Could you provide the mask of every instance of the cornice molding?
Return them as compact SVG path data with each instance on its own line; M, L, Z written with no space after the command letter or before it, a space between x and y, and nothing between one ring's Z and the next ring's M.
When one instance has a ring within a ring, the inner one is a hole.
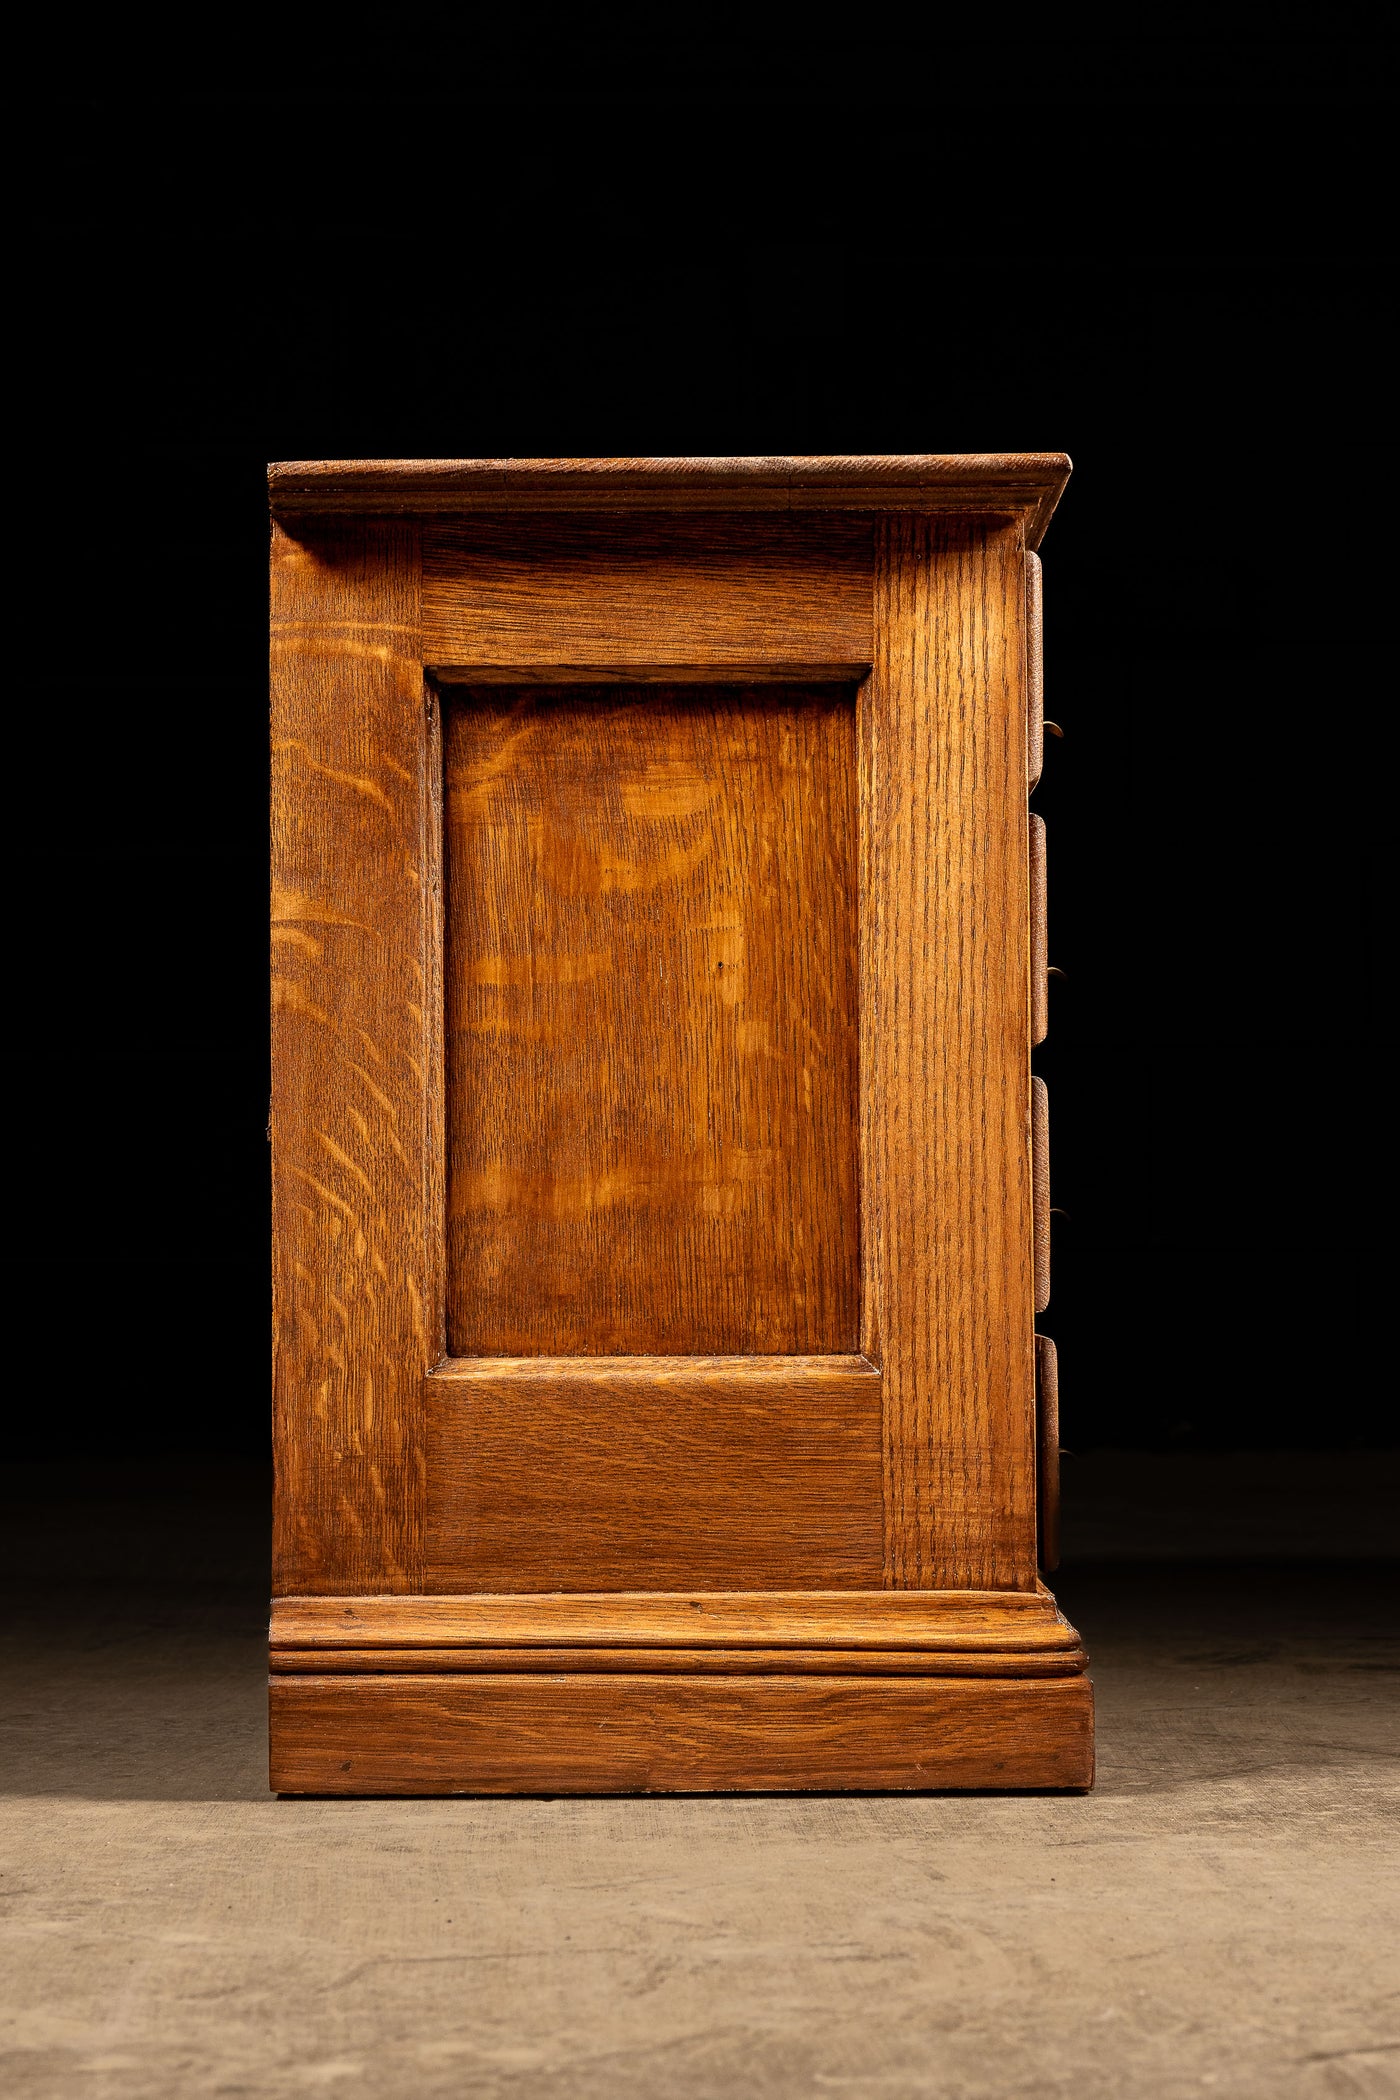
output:
M482 511L560 512L801 511L913 512L1020 518L1030 547L1038 545L1070 474L1071 462L1065 453L994 453L966 455L693 458L312 460L272 462L268 471L271 509L278 520L345 514L443 516Z

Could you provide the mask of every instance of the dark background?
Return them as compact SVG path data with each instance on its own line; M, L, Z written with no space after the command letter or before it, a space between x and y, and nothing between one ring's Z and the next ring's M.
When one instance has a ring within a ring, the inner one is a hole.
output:
M262 1455L267 1435L265 461L270 457L1069 450L1076 472L1045 542L1047 712L1065 728L1034 800L1050 829L1052 1034L1036 1059L1053 1092L1055 1300L1067 1445L1181 1450L1372 1446L1395 1441L1378 1343L1392 1085L1381 1080L1375 996L1393 651L1381 649L1390 582L1382 201L1389 171L1377 52L1353 26L1321 35L1284 7L1257 36L872 42L576 33L498 49L212 54L195 84L156 86L129 52L55 109L41 184L42 360L34 397L63 561L48 620L40 755L27 778L46 841L29 868L36 1032L14 1080L20 1145L39 1135L54 1207L23 1251L69 1371L23 1430L33 1456Z

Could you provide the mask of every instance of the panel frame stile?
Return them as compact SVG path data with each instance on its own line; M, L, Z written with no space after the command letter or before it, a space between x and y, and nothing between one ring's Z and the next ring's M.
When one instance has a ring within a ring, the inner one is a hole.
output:
M893 1587L1032 1590L1036 1582L1035 1425L1031 1257L1029 821L1025 795L1026 671L1024 536L1015 521L897 515L881 521L876 532L874 662L858 715L862 852L861 971L863 1349L885 1380L887 1582Z
M436 1095L442 1086L436 1015L432 749L419 647L420 535L413 521L354 517L273 529L271 694L273 971L271 1135L274 1239L274 1588L277 1595L421 1591L425 1486L421 1380L441 1323L436 1220Z

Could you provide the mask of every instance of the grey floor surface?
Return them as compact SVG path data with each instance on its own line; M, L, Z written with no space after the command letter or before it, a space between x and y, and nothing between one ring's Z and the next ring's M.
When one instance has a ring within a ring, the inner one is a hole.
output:
M1091 1645L1099 1705L1100 1782L1091 1797L840 1797L277 1803L264 1790L262 1482L237 1468L94 1475L76 1502L39 1469L10 1475L11 1601L23 1604L6 1644L3 1776L5 1939L0 1958L0 2076L12 2096L512 2096L512 2100L821 2095L836 2100L1000 2100L1021 2094L1140 2100L1188 2094L1310 2100L1400 2094L1400 1854L1395 1815L1400 1716L1394 1540L1395 1459L1322 1456L1272 1460L1085 1460L1072 1493L1062 1600Z

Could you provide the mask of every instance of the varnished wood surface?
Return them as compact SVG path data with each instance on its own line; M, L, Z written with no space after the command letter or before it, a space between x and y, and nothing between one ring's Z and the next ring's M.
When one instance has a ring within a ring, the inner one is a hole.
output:
M774 666L813 680L831 665L868 666L871 652L873 529L870 519L845 515L700 515L692 516L477 517L424 529L423 658L445 681L471 680L476 667L494 675L515 664L526 681L555 675L531 666L615 669L653 679L662 666L695 667L732 680L749 665Z
M1034 1309L1038 1315L1049 1307L1051 1288L1050 1132L1048 1088L1042 1079L1035 1077L1031 1083L1031 1115L1034 1205L1033 1212L1033 1243L1035 1286Z
M413 525L347 519L298 542L275 530L272 569L272 857L273 1017L271 1121L275 1244L275 1583L282 1589L420 1589L422 1539L421 1373L430 1356L426 1308L431 1286L430 1172L425 1143L433 1024L427 992L429 781L418 633L418 548Z
M1080 1648L1043 1652L992 1652L987 1650L734 1648L536 1648L271 1648L270 1667L276 1673L310 1674L575 1672L782 1675L881 1675L1026 1677L1075 1675L1085 1668L1086 1658Z
M505 1591L879 1587L883 1569L880 1377L862 1358L543 1358L456 1360L426 1380L429 1497L425 1579L430 1589Z
M613 1386L620 1381L665 1388L688 1387L694 1380L752 1388L755 1400L765 1401L776 1383L799 1383L808 1402L819 1405L833 1395L843 1393L854 1378L878 1385L879 1372L866 1358L853 1353L824 1355L678 1355L596 1356L451 1357L436 1365L429 1374L432 1384L470 1389L505 1377L533 1387L524 1404L538 1404L541 1389L563 1374L584 1386Z
M592 1648L657 1647L908 1649L1014 1654L1078 1649L1078 1636L1059 1613L1050 1594L1038 1583L1028 1591L892 1590L853 1593L603 1594L358 1596L354 1597L288 1596L273 1600L271 1640L279 1648L355 1648L577 1646Z
M1041 560L1035 552L1026 553L1026 618L1027 694L1027 778L1029 790L1037 785L1043 770L1044 746L1043 640L1043 574Z
M625 510L849 509L1005 516L1018 522L1028 546L1037 546L1071 471L1064 453L991 453L970 455L432 460L284 461L268 466L269 490L273 514L284 518L356 510L385 514L447 514L481 510Z
M1039 1454L1038 1466L1040 1528L1040 1565L1047 1574L1058 1568L1060 1556L1060 1431L1057 1348L1053 1338L1036 1335Z
M578 1793L795 1789L1085 1788L1092 1783L1092 1693L1087 1677L1024 1679L505 1674L478 1676L457 1672L439 1676L274 1676L271 1680L271 1784L278 1792L322 1794Z
M1049 1020L1047 839L1044 821L1034 812L1029 819L1030 915L1031 957L1030 977L1031 1041L1033 1045L1043 1042L1048 1034Z
M639 657L589 662L556 661L543 632L533 642L540 653L533 662L523 657L499 664L477 665L435 663L430 667L434 683L441 687L497 685L586 685L615 684L641 686L692 685L741 685L858 684L869 673L868 661L739 657L719 663L708 653L693 663Z
M1022 548L1014 531L939 519L888 518L877 527L875 660L860 712L862 847L863 1352L885 1373L887 1572L896 1586L1028 1587L1034 1582L1035 1500L1028 1068L1029 903L1025 779L1025 592Z
M852 693L842 688L485 689L453 690L446 703L448 1148L448 1346L453 1355L810 1354L853 1350L858 1316L855 751Z
M302 463L274 472L275 903L280 969L273 1113L278 1271L275 1771L291 1791L498 1791L710 1786L1089 1784L1091 1761L1084 1655L1034 1573L1054 1549L1045 1355L1038 1425L1031 1310L1048 1292L1048 1152L1028 1046L1045 1021L1042 859L1024 799L1040 758L1038 538L1068 464L1050 455L1000 460Z

